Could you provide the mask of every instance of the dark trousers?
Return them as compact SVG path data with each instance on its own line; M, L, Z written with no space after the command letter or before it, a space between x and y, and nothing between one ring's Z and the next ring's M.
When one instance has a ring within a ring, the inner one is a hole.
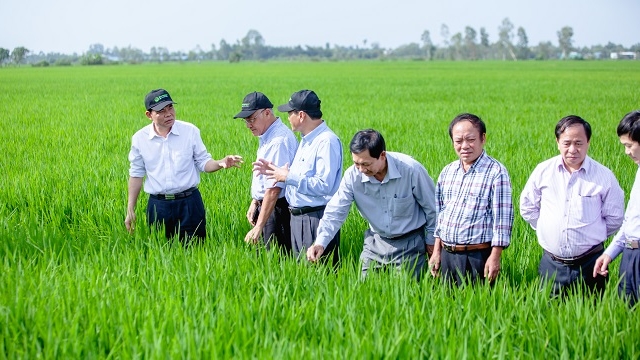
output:
M465 284L473 284L485 280L484 272L485 264L491 253L492 249L491 247L480 250L460 252L451 253L443 249L441 252L441 258L440 271L445 281L451 284L455 282L456 286L461 286Z
M294 257L299 260L302 258L306 259L306 251L314 242L316 238L319 222L325 210L323 209L300 215L291 215L291 244ZM326 264L331 261L334 268L338 266L339 258L340 231L338 231L325 250L319 261Z
M566 296L570 291L574 291L581 286L585 287L590 291L595 292L601 296L605 288L608 277L600 276L593 277L593 271L596 259L603 253L603 249L587 256L579 262L573 265L568 265L558 261L553 260L551 256L548 252L544 252L539 265L539 274L543 280L543 285L551 281L553 282L552 286L551 297L562 296Z
M150 196L147 208L147 220L150 227L158 227L163 224L165 228L165 235L168 239L178 234L181 242L188 243L192 241L203 241L206 237L206 221L205 210L201 195L198 189L195 189L189 197L170 200L158 199Z
M365 230L363 250L360 257L362 263L361 274L363 279L367 276L367 272L371 270L378 271L390 267L397 269L402 269L412 273L416 280L420 280L426 259L425 228L423 226L402 236L393 239L385 238L374 232L369 229Z
M291 238L290 215L286 198L282 197L277 200L274 210L270 215L263 229L263 240L267 250L271 250L276 245L287 255L291 254ZM262 204L260 203L257 208L258 214L260 213Z
M629 301L629 305L633 306L637 303L640 296L640 249L631 249L625 248L623 252L619 271L622 278L618 290L620 295L624 297Z

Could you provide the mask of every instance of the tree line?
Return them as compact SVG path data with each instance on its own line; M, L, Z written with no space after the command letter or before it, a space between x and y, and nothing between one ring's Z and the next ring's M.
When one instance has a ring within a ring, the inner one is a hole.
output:
M24 47L15 47L13 51L0 47L0 64L30 64L34 66L65 65L79 64L84 65L97 65L115 63L131 63L181 61L262 61L275 59L304 60L404 59L427 60L503 60L507 61L567 59L609 59L614 54L624 54L636 59L640 59L640 42L629 48L610 42L605 45L593 45L589 47L575 47L573 43L574 32L572 27L566 26L557 31L557 45L547 40L531 46L526 31L523 27L517 27L506 17L498 28L498 38L493 43L484 27L477 29L467 25L463 31L451 35L449 28L445 23L440 26L440 36L443 40L439 46L432 41L432 34L427 29L421 34L420 41L402 45L394 49L384 49L377 42L369 43L365 38L361 46L345 46L325 44L325 46L303 46L283 47L269 46L257 30L250 29L245 37L231 44L222 39L218 45L212 44L209 49L202 49L199 45L187 52L179 51L171 51L166 47L154 46L146 53L134 47L106 48L101 44L92 44L84 54L34 53Z

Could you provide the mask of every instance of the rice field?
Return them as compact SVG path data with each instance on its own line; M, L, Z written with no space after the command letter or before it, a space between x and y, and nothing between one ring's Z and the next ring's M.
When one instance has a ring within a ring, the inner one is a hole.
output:
M311 62L163 64L135 66L0 68L0 109L5 122L0 151L0 359L67 358L294 358L561 359L639 359L640 313L629 309L617 296L619 258L614 262L607 291L601 300L577 294L563 301L548 299L549 288L540 288L536 269L542 252L533 232L516 213L511 246L503 252L501 275L494 289L484 286L449 289L428 276L418 284L403 273L379 273L361 282L358 261L366 224L354 210L342 229L342 267L334 274L321 267L293 261L245 244L242 238L250 228L245 216L249 201L251 166L258 144L241 120L233 119L245 94L255 90L264 92L275 105L284 104L295 90L314 89L322 101L323 117L345 144L345 168L351 164L347 144L357 130L373 127L383 133L389 150L407 153L423 163L434 180L445 165L456 158L446 129L450 121L461 112L477 113L487 124L487 152L507 166L513 183L514 205L534 165L558 153L553 132L557 120L572 113L589 120L594 130L589 155L613 170L628 197L637 167L625 155L614 130L623 114L640 107L640 62ZM146 196L138 201L136 233L129 235L124 226L131 135L150 121L144 115L143 97L149 90L161 87L168 90L176 103L177 118L197 124L214 159L237 153L246 159L242 168L202 175L200 185L207 212L209 237L204 245L186 249L143 226Z

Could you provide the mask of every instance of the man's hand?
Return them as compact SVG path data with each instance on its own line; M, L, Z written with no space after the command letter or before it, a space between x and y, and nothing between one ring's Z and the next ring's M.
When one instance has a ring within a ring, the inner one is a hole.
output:
M237 155L227 155L227 156L219 161L219 166L226 169L232 167L238 167L238 169L243 162L243 158L241 156Z
M307 260L311 262L315 262L321 257L324 252L325 248L323 246L319 245L312 245L311 247L307 249Z
M128 232L132 234L135 228L136 216L134 211L127 211L127 214L124 222L126 228Z
M249 223L253 226L257 225L256 224L254 216L256 211L257 205L258 207L257 202L252 200L249 208L248 209L246 216Z
M500 270L500 262L502 247L497 247L492 247L492 251L490 255L485 264L484 273L485 278L490 282L494 282L499 274Z
M262 233L262 228L260 228L256 226L257 227L252 228L246 235L244 241L247 243L253 244L257 244L259 240Z
M595 263L593 272L593 276L594 278L598 275L604 276L608 276L608 266L612 261L611 257L607 254L603 254L599 257L598 257Z
M441 249L435 250L435 248L428 262L428 263L431 275L436 278L439 274L441 257Z
M289 172L289 163L287 163L282 167L278 167L272 163L264 159L258 159L256 162L252 163L253 167L253 171L256 171L260 174L267 175L267 178L275 180L275 182L285 182Z

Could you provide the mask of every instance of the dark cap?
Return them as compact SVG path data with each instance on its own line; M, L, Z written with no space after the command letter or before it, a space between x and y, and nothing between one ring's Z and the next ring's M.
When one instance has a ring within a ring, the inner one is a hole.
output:
M242 103L242 110L233 118L246 118L253 114L256 111L260 109L273 108L273 105L267 97L263 93L255 91L245 96Z
M296 110L299 111L319 111L320 109L321 100L317 96L315 92L311 90L300 90L300 91L293 93L290 98L288 103L278 106L278 111L283 112L287 112Z
M145 108L148 110L153 110L157 111L161 110L165 107L170 104L175 104L167 91L163 89L156 89L148 93L145 97Z

